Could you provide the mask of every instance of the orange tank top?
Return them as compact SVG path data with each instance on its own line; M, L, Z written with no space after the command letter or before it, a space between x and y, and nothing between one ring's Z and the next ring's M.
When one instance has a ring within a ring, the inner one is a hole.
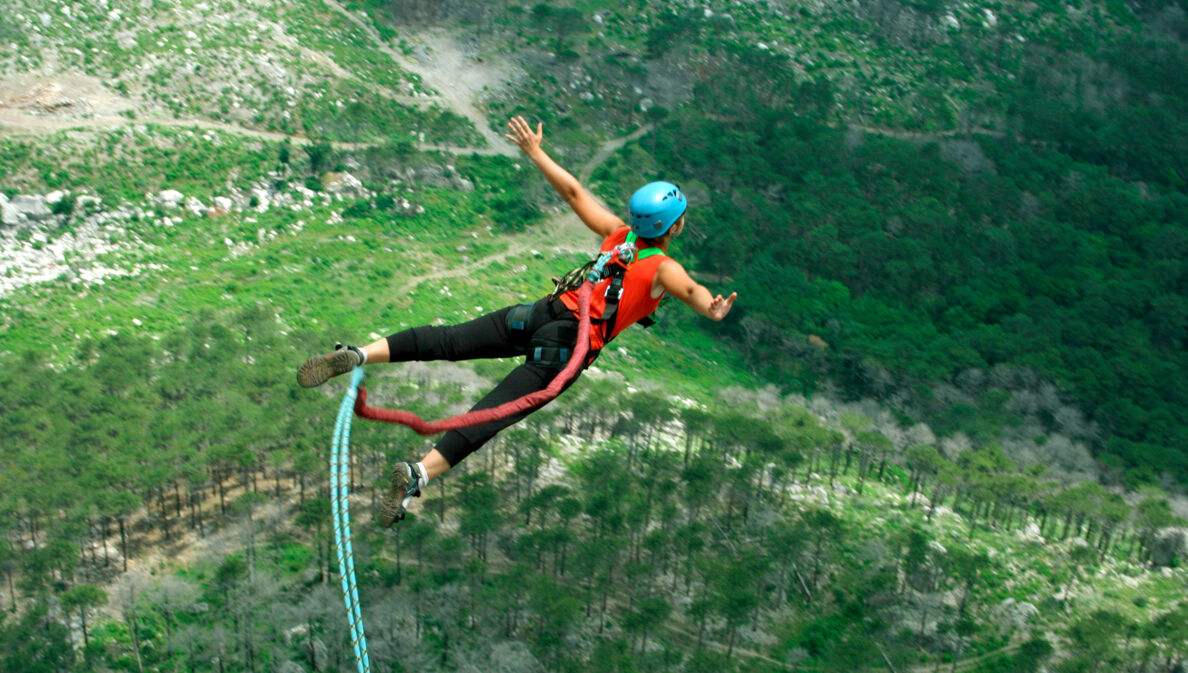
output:
M590 315L593 323L590 336L590 351L598 350L629 326L648 316L657 308L663 297L652 298L651 291L655 275L660 265L668 258L664 255L656 254L636 261L627 267L623 277L622 292L618 305L613 332L605 334L606 325L600 323L607 304L605 293L611 282L610 277L595 284L590 301ZM631 229L625 226L616 230L602 242L600 252L607 252L624 243ZM565 306L578 315L578 290L571 290L559 295Z

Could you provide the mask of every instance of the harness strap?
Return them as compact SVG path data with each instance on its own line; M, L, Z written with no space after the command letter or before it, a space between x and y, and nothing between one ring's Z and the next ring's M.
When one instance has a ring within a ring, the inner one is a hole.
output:
M608 285L604 296L606 300L604 309L598 321L603 332L604 341L609 341L610 337L614 333L617 316L617 308L622 296L622 287L625 274L629 265L635 262L657 255L665 255L664 251L658 247L653 247L639 250L634 247L637 236L633 231L626 236L625 245L631 246L633 252L627 266L621 265L613 265L610 270L611 281ZM637 321L645 328L655 324L655 320L649 317Z
M509 333L513 338L521 336L527 331L527 327L535 304L521 304L512 308L508 313L506 317L506 322Z
M537 347L529 349L526 360L530 363L539 363L545 365L564 365L569 359L573 351L569 348L545 347Z

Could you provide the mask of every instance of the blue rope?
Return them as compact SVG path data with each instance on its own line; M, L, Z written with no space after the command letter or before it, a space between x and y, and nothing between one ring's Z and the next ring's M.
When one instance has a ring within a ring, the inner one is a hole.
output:
M355 368L351 374L350 384L340 407L333 435L330 466L332 511L339 572L350 631L351 641L357 664L358 673L371 673L362 617L358 596L351 540L349 509L349 437L354 404L363 376L362 368Z

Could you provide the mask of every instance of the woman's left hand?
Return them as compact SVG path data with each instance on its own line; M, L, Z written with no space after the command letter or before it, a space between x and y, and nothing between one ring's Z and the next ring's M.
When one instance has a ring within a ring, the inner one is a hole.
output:
M725 298L720 294L714 297L711 301L708 308L708 313L710 318L716 321L722 320L730 311L734 302L737 297L737 292L733 292L729 297Z

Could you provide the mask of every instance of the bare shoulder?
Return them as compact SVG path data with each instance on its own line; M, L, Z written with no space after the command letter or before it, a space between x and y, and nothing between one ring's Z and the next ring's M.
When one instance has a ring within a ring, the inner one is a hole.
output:
M696 284L682 265L674 259L666 258L658 267L655 276L654 285L658 285L671 295L680 298L692 292Z
M657 268L657 275L670 276L679 275L688 277L688 273L680 262L670 257L665 256L664 259Z

